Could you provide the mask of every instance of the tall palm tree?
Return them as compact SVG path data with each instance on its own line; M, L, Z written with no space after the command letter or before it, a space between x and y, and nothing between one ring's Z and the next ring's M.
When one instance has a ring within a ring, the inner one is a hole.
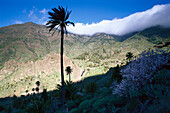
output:
M69 74L69 83L71 80L70 74L72 73L72 70L70 66L67 66L65 70L67 74L68 76Z
M49 16L49 20L46 24L48 29L49 28L50 28L49 31L49 32L54 29L55 29L52 35L53 35L55 31L59 28L59 29L61 33L61 54L60 52L61 58L61 75L62 91L62 102L64 108L65 97L64 86L64 78L63 63L63 48L64 32L68 33L67 32L66 26L68 26L68 24L72 24L74 27L74 23L66 20L68 19L70 14L71 14L71 11L67 11L67 7L65 10L62 6L58 6L58 10L57 8L52 8L53 12L48 12L48 13L50 17Z

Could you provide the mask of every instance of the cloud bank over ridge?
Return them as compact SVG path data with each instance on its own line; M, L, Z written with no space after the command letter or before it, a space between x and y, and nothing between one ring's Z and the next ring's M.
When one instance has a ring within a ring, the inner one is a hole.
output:
M87 24L77 23L76 22L75 27L69 26L67 29L68 31L76 34L85 35L92 35L99 32L103 33L119 35L124 35L131 32L140 31L145 29L151 27L159 25L165 27L170 27L170 4L166 4L164 5L156 5L152 8L148 10L142 12L138 12L124 18L120 19L114 18L116 19L110 20L104 20L98 23Z

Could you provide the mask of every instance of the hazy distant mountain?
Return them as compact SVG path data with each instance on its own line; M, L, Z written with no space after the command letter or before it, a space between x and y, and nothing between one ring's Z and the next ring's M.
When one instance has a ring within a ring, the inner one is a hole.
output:
M18 83L20 84L21 79L24 79L29 76L34 77L38 79L37 77L43 78L43 77L47 78L52 79L51 76L55 75L59 76L58 83L60 78L59 72L60 72L59 58L60 44L60 33L56 32L52 37L52 33L49 33L47 28L42 25L38 25L30 22L23 24L18 24L0 28L0 85L0 89L4 89L1 87L7 87L6 84ZM97 33L92 36L79 35L68 33L65 37L64 45L65 49L64 48L65 57L64 61L65 63L65 67L69 65L73 68L73 79L76 80L81 78L80 74L81 75L84 69L86 73L82 76L87 76L106 72L109 67L125 62L125 54L130 51L136 55L146 49L154 47L157 43L170 41L170 28L163 28L158 26L156 27L152 27L140 32L136 32L132 33L122 36L110 35L103 33ZM54 88L55 87L48 84L46 84L46 87ZM4 96L6 94L0 94L0 95Z

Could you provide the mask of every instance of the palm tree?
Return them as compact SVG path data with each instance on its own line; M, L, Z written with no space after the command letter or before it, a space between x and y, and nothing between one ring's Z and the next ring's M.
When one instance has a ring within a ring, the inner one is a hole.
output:
M70 66L67 66L65 70L67 74L68 76L69 74L69 83L71 80L70 74L72 73L72 70Z
M63 63L63 44L64 36L64 32L65 30L67 34L66 26L68 26L68 24L72 24L74 27L74 23L66 20L68 19L70 14L71 14L71 11L67 11L67 7L65 10L62 6L58 6L58 10L57 8L52 8L53 12L48 12L48 14L50 15L49 19L50 19L46 24L48 29L49 27L50 29L49 28L49 32L54 29L55 29L55 30L52 35L53 35L55 31L59 28L59 29L61 33L61 54L60 52L61 58L61 75L62 91L62 102L64 108L65 97L64 94L65 96L64 87L64 78Z
M129 52L127 52L126 56L128 61L129 59L129 63L132 57L133 57L133 53Z

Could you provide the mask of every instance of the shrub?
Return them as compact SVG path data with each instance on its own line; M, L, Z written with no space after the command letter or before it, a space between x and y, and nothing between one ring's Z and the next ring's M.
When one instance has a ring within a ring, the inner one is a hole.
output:
M71 100L72 101L68 101L67 104L67 106L69 110L76 107L76 102Z
M0 112L1 112L6 109L2 106L0 106Z
M83 112L79 112L81 111L77 108L72 109L69 113L81 113Z
M22 98L15 98L13 101L13 107L18 109L22 106L23 102Z
M80 103L79 107L80 111L82 111L84 113L89 113L87 112L92 111L92 106L95 100L93 99L89 100L86 100L81 103Z
M170 106L169 99L170 97L167 96L167 97L160 98L160 100L154 100L153 104L154 102L154 104L149 105L145 106L148 108L143 111L144 112L152 113L150 112L159 113L169 113L170 112L169 107Z
M127 102L128 98L127 100L127 97L123 96L113 95L112 96L108 96L108 98L110 98L111 103L116 107L120 107L124 106Z
M78 98L73 101L77 104L75 105L79 105L83 100L83 98Z
M114 80L119 83L120 83L122 79L122 75L120 73L120 68L118 64L114 69L111 79L113 82Z
M111 89L104 87L102 88L99 89L99 91L98 89L96 93L101 95L104 96L108 96L106 95L111 94L112 90L111 92Z
M31 102L31 105L30 103L26 109L26 112L29 113L45 113L46 106L44 102L44 100L38 100L40 99L36 100L35 100Z
M41 95L41 99L44 99L44 102L46 102L48 98L47 90L45 89L43 89L43 91Z
M153 50L151 51L141 53L139 57L135 60L133 61L123 69L122 68L121 73L123 77L123 79L120 84L117 84L116 87L114 85L113 87L115 87L113 92L113 94L126 95L128 96L131 91L140 89L142 87L148 83L151 83L153 79L154 74L157 70L161 68L161 66L167 63L170 55L170 53L165 53L165 51L158 51L158 49L155 53Z
M170 76L168 74L167 70L163 69L164 70L160 70L154 77L152 82L155 84L168 84L169 81L167 80L170 80Z
M94 112L105 113L109 113L115 111L113 112L117 112L119 109L120 108L115 108L115 107L111 101L110 95L109 97L106 97L99 99L96 100L93 105L94 111Z
M87 93L93 93L97 90L98 86L95 82L92 82L88 83L85 87L86 94Z
M123 107L121 112L132 113L138 113L140 108L140 106L137 100L133 99L132 99L128 102L127 103L124 107Z
M110 80L104 83L104 87L110 88L111 84L112 86L112 81Z
M33 93L35 90L33 87L32 89Z
M37 80L36 84L39 88L40 85L40 82L38 81Z
M35 87L37 88L34 90L38 91L36 92L39 93L39 87Z
M88 100L94 97L93 96L93 95L89 93L87 94L83 97L83 100Z
M9 106L5 109L5 113L12 113L12 108L13 107Z
M168 94L168 90L166 86L159 84L154 84L156 85L148 84L150 85L146 85L143 89L142 92L146 95L151 99L158 99L159 97L166 96Z

